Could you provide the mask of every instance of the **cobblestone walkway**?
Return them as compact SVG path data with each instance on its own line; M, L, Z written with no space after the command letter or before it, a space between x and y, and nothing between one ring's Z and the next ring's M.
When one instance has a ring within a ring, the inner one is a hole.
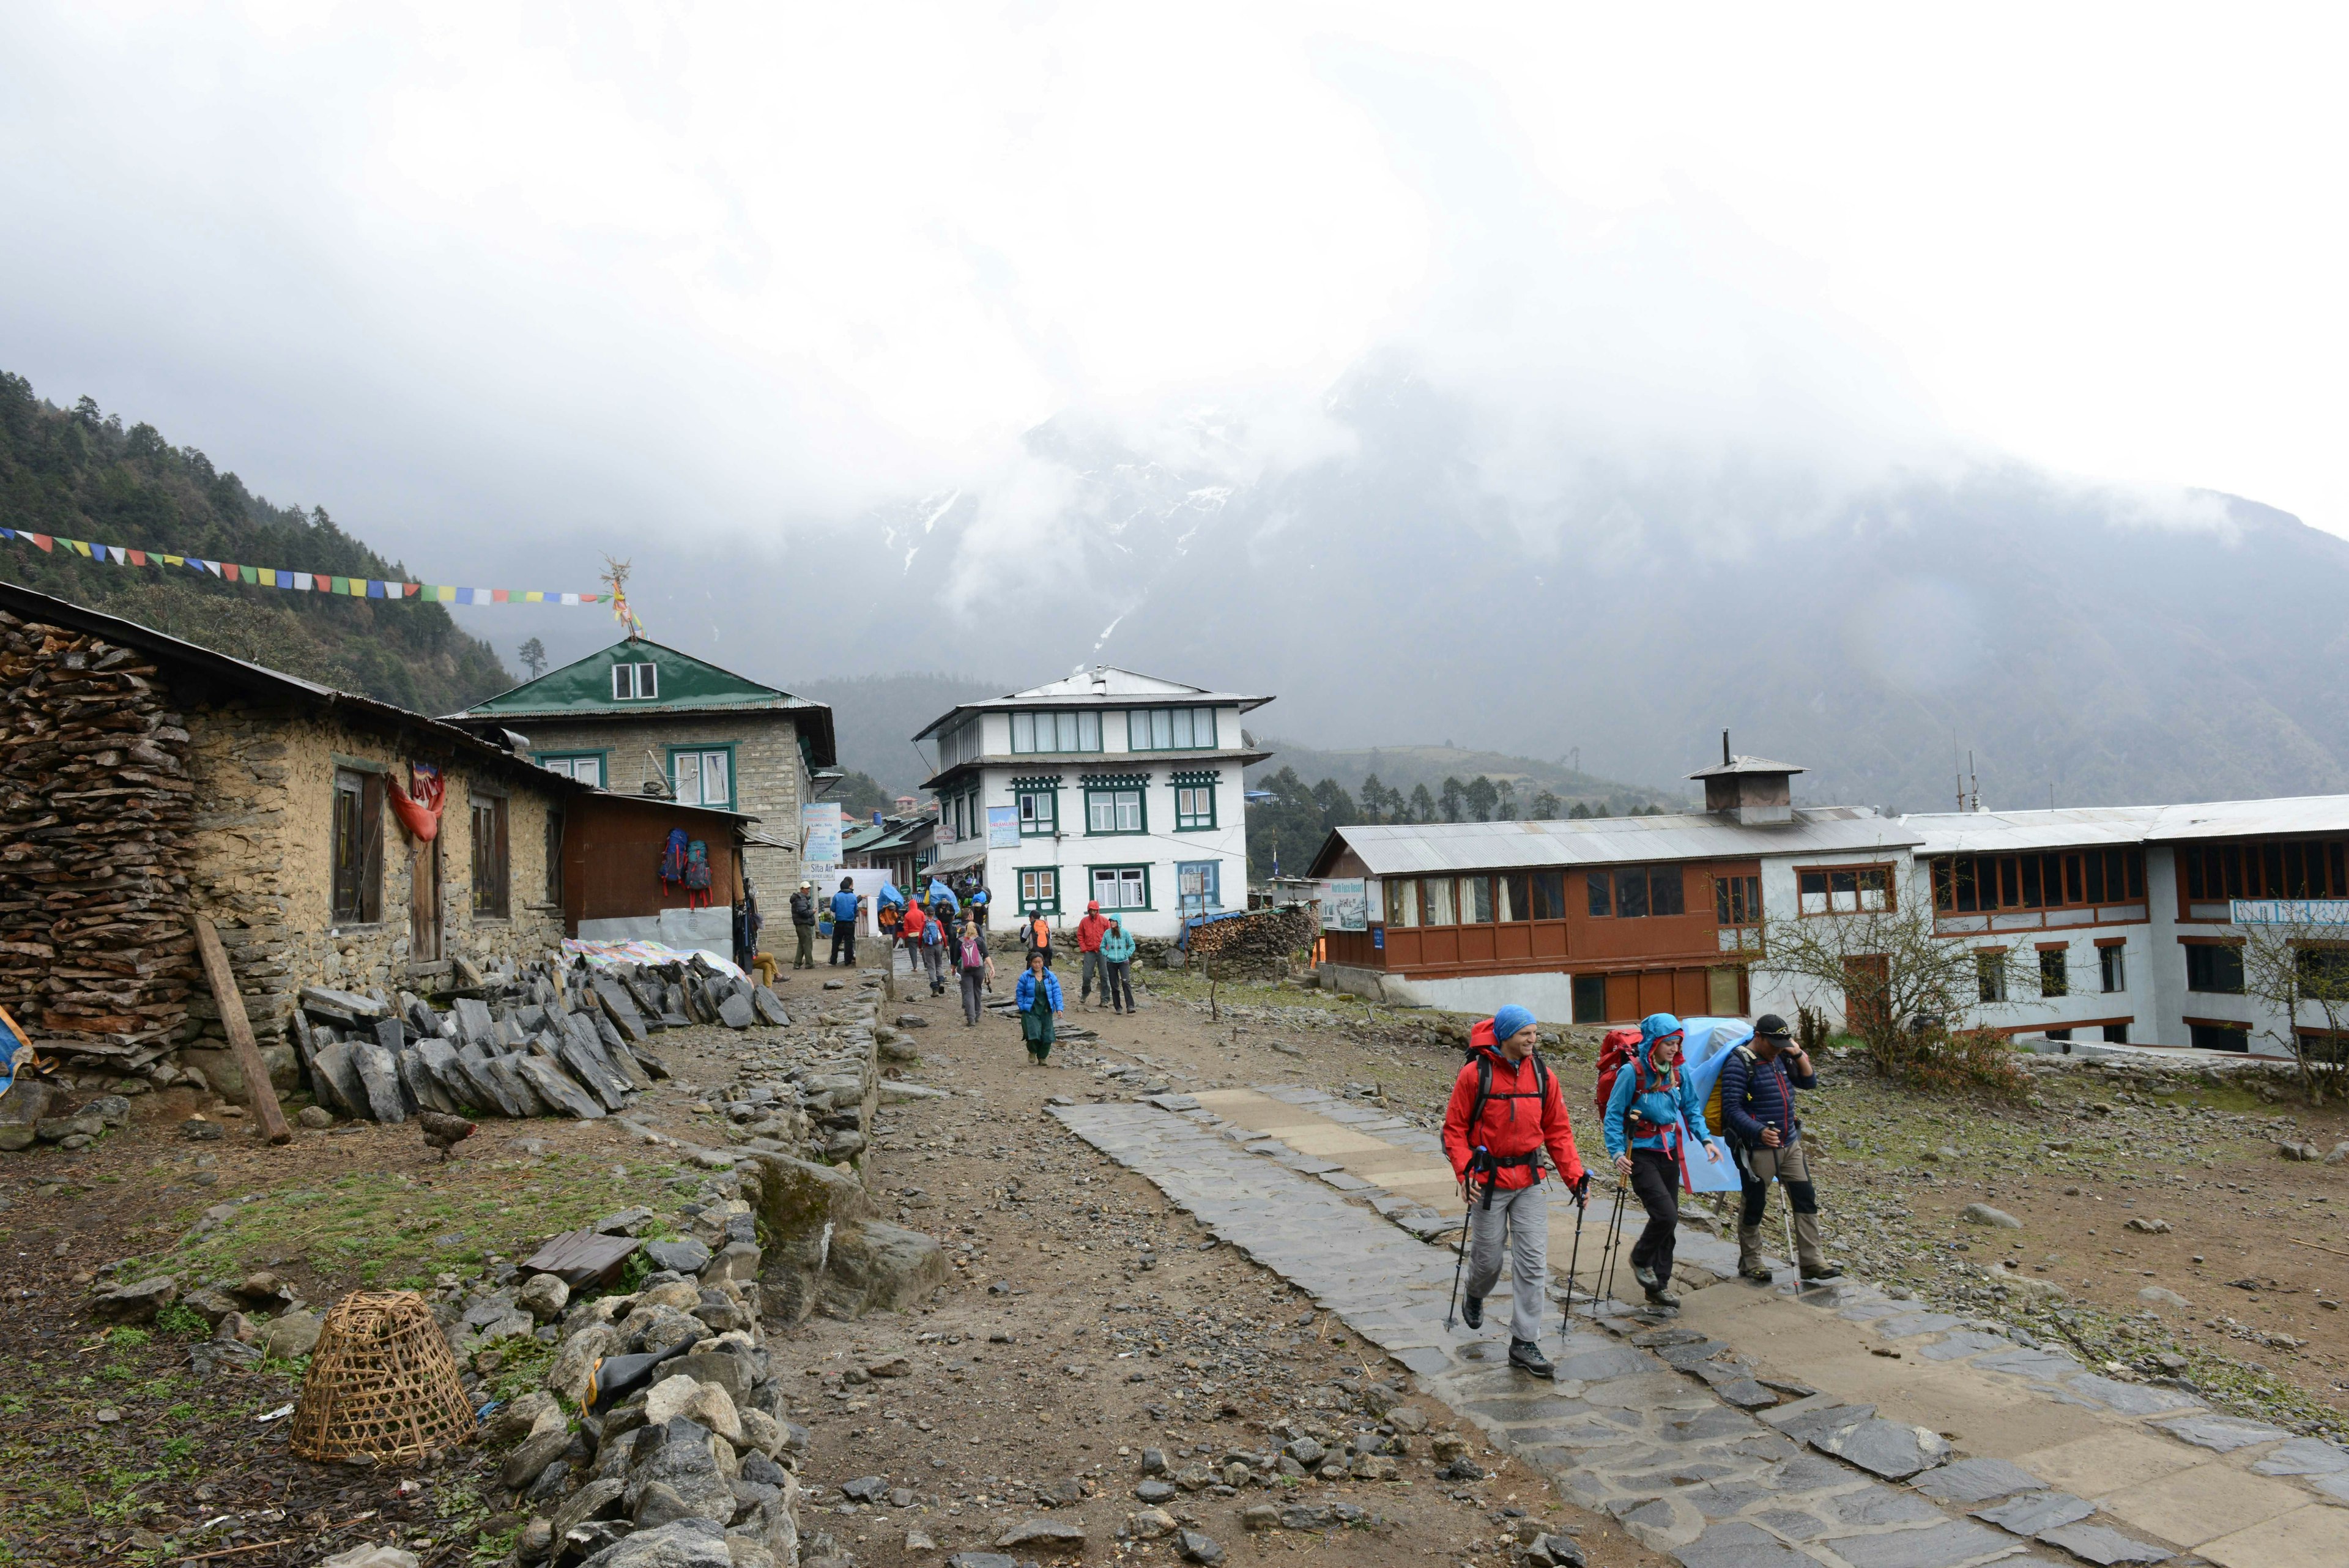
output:
M1788 1279L1782 1313L1826 1314L1902 1352L1914 1377L1995 1380L2018 1399L2064 1402L2095 1421L2083 1439L2019 1459L1957 1458L1932 1429L1880 1416L1876 1406L1757 1371L1731 1343L1611 1299L1586 1307L1603 1226L1585 1230L1573 1333L1546 1341L1558 1360L1557 1382L1539 1385L1506 1366L1506 1336L1444 1328L1457 1220L1429 1206L1451 1196L1437 1139L1371 1105L1285 1086L1054 1108L1074 1133L1148 1179L1224 1240L1299 1286L1417 1375L1426 1388L1588 1508L1607 1510L1643 1541L1696 1568L1958 1568L1979 1563L2212 1562L2225 1568L2337 1568L2348 1559L2349 1459L2340 1449L2205 1412L2177 1392L2101 1378L2059 1353L2027 1346L1857 1284L1797 1292ZM1721 1274L1734 1272L1733 1245L1684 1231L1682 1259ZM1568 1237L1554 1237L1552 1270L1562 1281ZM1506 1322L1506 1295L1495 1293L1487 1322ZM1554 1224L1570 1232L1572 1206L1558 1203ZM1846 1351L1874 1372L1894 1364Z

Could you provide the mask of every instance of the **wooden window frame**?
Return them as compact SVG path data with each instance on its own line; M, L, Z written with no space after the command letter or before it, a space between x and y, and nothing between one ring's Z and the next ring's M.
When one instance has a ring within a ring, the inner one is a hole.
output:
M1686 917L1686 865L1681 861L1633 863L1585 871L1588 919L1677 919ZM1666 912L1657 910L1654 888L1659 875L1669 875L1676 909ZM1635 913L1626 913L1624 892L1637 877L1642 907Z
M671 744L667 747L665 765L671 792L678 796L678 804L704 805L729 811L737 810L740 799L737 758L738 742L713 742ZM684 802L678 791L677 759L682 755L691 754L698 758L719 752L726 753L730 796L722 803L710 802L701 785L701 765L697 764L697 788L702 792L702 798L695 802Z
M2100 940L2095 944L2098 960L2099 994L2125 994L2128 989L2127 944L2125 939L2114 940ZM2106 983L2115 978L2120 982L2116 985Z
M1057 914L1061 911L1059 867L1054 866L1015 867L1013 873L1019 912L1023 915ZM1030 896L1030 877L1049 877L1051 893L1050 898Z
M2185 990L2189 994L2214 995L2246 995L2247 978L2243 975L2241 959L2244 940L2240 938L2195 937L2180 936L2178 940L2179 946L2185 950ZM2233 989L2214 989L2195 984L2195 954L2198 950L2208 951L2212 950L2226 950L2233 954L2237 982Z
M469 823L471 844L471 912L476 920L511 919L512 902L511 872L511 804L505 794L475 787L469 791Z
M2004 947L1987 947L1972 950L1975 961L1978 1005L1996 1005L2007 1002L2010 999L2008 967L2010 950ZM1994 975L1996 979L1995 987L1991 983Z
M1091 708L1076 709L1040 708L1016 711L1009 715L1010 724L1008 742L1011 754L1041 756L1101 753L1104 749L1101 710ZM1065 747L1057 744L1059 718L1064 713L1074 719L1076 745ZM1041 745L1034 732L1037 721L1050 719L1055 731L1053 746ZM1019 744L1019 723L1024 718L1030 722L1030 744L1024 748ZM1085 719L1093 719L1092 744L1085 744Z
M1797 918L1831 918L1840 916L1896 913L1899 908L1898 881L1892 863L1872 862L1835 865L1795 866ZM1873 872L1883 878L1881 908L1873 909L1864 907L1865 889L1857 885L1860 873ZM1854 877L1854 907L1847 910L1834 908L1835 878L1845 876ZM1826 884L1817 895L1826 900L1826 908L1815 910L1808 908L1806 901L1813 895L1804 887L1806 877L1822 877Z
M380 768L337 765L333 777L330 824L329 922L337 927L381 923L384 859L383 820L386 799L386 774Z
M1148 784L1143 780L1114 784L1083 784L1085 836L1136 836L1149 833L1147 807ZM1114 824L1118 818L1115 797L1129 794L1134 795L1137 808L1135 826L1129 828L1113 826L1108 828L1097 828L1093 823L1092 805L1096 796L1111 797L1111 821Z
M1127 709L1128 736L1127 751L1133 753L1153 753L1192 752L1212 752L1218 749L1216 738L1220 727L1215 705L1199 706L1180 704L1155 708ZM1190 744L1176 743L1172 740L1174 712L1184 711L1193 714L1194 739ZM1154 713L1169 714L1169 742L1162 745L1155 742ZM1205 714L1210 738L1203 744L1196 740L1197 716Z
M2044 998L2064 997L2071 994L2068 955L2071 945L2067 942L2043 942L2036 945L2041 992ZM2058 971L2054 987L2050 990L2048 970L2050 958L2056 960Z
M595 760L598 764L598 780L593 787L608 790L611 780L610 752L606 750L565 750L532 753L532 761L538 765L575 779L576 774L552 768L551 764L558 763L574 763L585 760Z
M2149 897L2143 846L2069 846L2047 850L1954 854L1931 857L1928 861L1930 895L1937 921L1981 917L2044 916L2051 911L2081 910L2093 912L2098 923L2106 923L2103 910L2146 907ZM2116 874L2122 878L2120 896L2114 896L2110 879ZM2142 913L2120 918L2129 923L2141 923L2148 915ZM2062 896L2052 898L2047 894L2052 883ZM1961 892L1973 900L1971 908L1964 907ZM1991 892L1987 902L1982 894L1985 884ZM2092 897L2092 883L2101 893Z
M1174 785L1175 804L1174 832L1199 832L1215 830L1219 826L1216 780L1185 782L1178 777ZM1204 797L1206 807L1204 814L1195 810L1186 814L1184 808L1184 799L1186 793L1194 796L1194 806L1197 805L1199 797Z
M1113 907L1103 901L1103 912L1121 914L1154 911L1152 864L1126 862L1086 866L1086 888L1088 900L1097 898L1096 885L1101 873L1111 873L1121 884L1127 873L1139 871L1143 902L1138 905L1121 903Z

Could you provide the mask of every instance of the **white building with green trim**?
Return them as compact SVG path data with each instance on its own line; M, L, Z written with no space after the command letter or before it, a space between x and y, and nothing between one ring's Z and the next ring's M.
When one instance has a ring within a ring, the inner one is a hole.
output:
M645 638L630 638L450 716L450 722L478 731L492 725L521 736L525 754L552 770L617 793L662 792L685 804L722 807L757 817L743 859L768 927L763 948L789 940L787 900L801 878L801 807L818 794L816 774L836 764L832 710ZM722 900L710 923L723 951L726 911Z
M951 877L976 870L988 889L999 929L1019 912L1044 912L1059 926L1072 926L1092 899L1138 936L1172 938L1184 913L1246 907L1247 879L1243 769L1268 757L1241 728L1241 716L1273 699L1217 691L1109 667L1095 669L1002 698L958 705L912 737L936 746L936 770L925 785L939 802L938 854L931 872Z

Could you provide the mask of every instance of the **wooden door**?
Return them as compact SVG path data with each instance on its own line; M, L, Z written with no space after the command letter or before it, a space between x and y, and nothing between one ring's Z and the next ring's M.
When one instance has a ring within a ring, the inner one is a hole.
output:
M411 864L410 943L411 961L419 963L437 961L442 957L441 863L441 839L437 836L431 840L415 844Z
M1884 1024L1889 1004L1889 959L1884 955L1862 955L1845 959L1845 1009L1847 1027L1865 1036Z

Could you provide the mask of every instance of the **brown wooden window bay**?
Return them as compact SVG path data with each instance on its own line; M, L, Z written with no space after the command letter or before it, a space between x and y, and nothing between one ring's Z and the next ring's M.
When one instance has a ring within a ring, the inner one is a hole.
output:
M384 779L379 774L338 768L335 774L332 834L331 919L338 922L366 923L381 919Z

